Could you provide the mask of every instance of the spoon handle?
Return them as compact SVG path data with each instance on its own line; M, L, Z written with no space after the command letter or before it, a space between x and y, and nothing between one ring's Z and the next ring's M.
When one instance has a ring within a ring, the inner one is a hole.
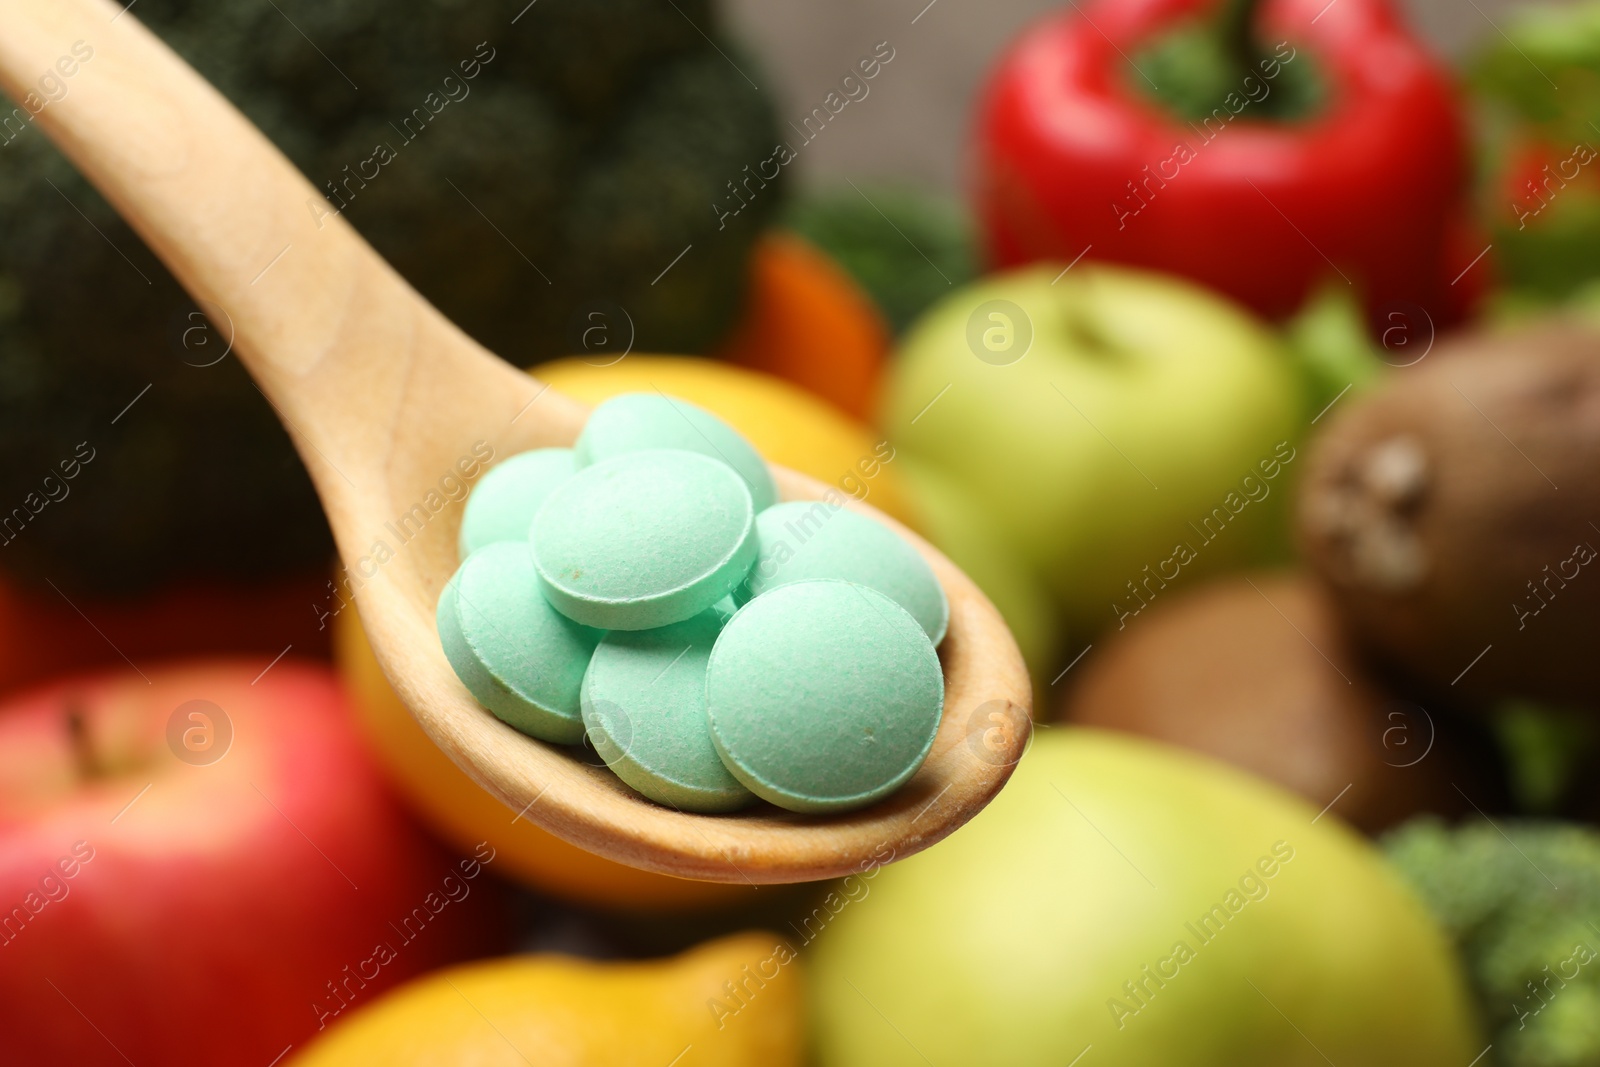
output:
M354 472L383 460L370 449L386 410L399 408L407 392L410 354L426 351L433 374L450 373L457 379L502 378L506 370L417 295L271 143L217 91L119 4L106 0L0 0L0 85L17 105L8 127L39 126L21 136L48 135L120 212L198 301L287 424L327 501Z

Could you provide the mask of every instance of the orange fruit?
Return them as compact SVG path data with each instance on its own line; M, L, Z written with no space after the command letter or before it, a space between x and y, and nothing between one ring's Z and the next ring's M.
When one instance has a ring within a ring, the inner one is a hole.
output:
M752 932L721 938L666 960L598 962L551 954L511 956L459 965L418 978L346 1016L285 1063L285 1067L532 1067L799 1067L805 1051L803 979L799 959L784 937Z
M738 365L770 373L798 385L860 420L871 418L892 339L886 321L865 291L830 257L797 235L774 231L761 239L751 260L747 306L738 324L714 355Z
M627 867L583 850L551 834L510 810L457 767L427 736L390 687L371 650L356 612L350 609L333 618L335 658L349 690L356 717L378 760L409 807L441 838L468 853L485 840L496 850L495 871L552 895L583 904L638 910L690 909L750 900L755 891L751 886L689 881Z

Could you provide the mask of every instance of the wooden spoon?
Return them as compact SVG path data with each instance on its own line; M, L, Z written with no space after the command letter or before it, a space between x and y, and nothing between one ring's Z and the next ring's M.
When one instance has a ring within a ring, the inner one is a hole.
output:
M927 544L896 526L928 558L951 600L950 629L941 651L948 686L944 716L929 760L907 786L872 808L833 818L796 817L765 807L734 816L690 815L641 800L603 769L511 730L479 706L458 682L441 650L434 622L436 597L455 567L459 503L430 514L417 533L401 524L478 445L502 458L526 449L572 443L587 410L485 351L430 306L346 224L319 192L226 100L119 5L103 0L0 0L0 85L89 177L232 339L234 350L288 428L322 499L375 653L391 683L435 744L514 813L581 847L635 867L701 880L771 884L838 876L909 855L941 839L979 811L1003 785L1028 739L1031 687L1017 648L996 611L969 579ZM792 471L774 471L785 499L818 498L827 487ZM51 72L68 90L52 102L37 87ZM75 41L94 50L69 77L65 73Z

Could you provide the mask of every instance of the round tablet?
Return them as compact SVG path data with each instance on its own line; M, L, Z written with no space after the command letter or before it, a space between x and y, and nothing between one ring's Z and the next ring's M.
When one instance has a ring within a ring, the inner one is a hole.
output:
M541 596L529 546L525 540L493 543L467 557L447 584L437 606L436 620L444 651L459 679L481 704L507 724L530 736L557 743L576 743L583 735L579 692L590 657L602 634L560 614Z
M796 501L777 504L756 517L757 560L739 594L743 601L800 580L840 579L872 587L890 597L915 618L935 645L944 639L950 610L944 592L927 563L911 545L882 523L825 501Z
M744 480L758 512L777 501L777 491L769 470L755 449L725 422L696 405L658 393L630 393L616 396L596 406L573 448L579 468L626 453L650 449L681 449L700 453L726 463Z
M458 539L459 554L462 560L478 549L498 541L523 541L527 539L533 516L544 499L554 488L573 474L576 468L572 449L548 448L519 453L491 468L477 483L467 500Z
M544 594L559 611L578 622L603 629L637 630L672 624L695 616L732 592L745 577L754 559L753 504L744 482L726 464L683 449L631 452L583 468L551 493L532 520L532 554Z
M707 710L714 746L731 773L757 796L796 812L835 812L864 806L894 791L915 773L929 753L943 710L943 678L935 649L920 625L894 601L872 588L844 581L806 581L784 586L750 601L726 624L713 649L707 668Z
M649 799L683 811L720 812L737 809L755 799L723 765L712 743L705 709L706 665L725 618L714 608L685 622L645 631L612 631L597 647L584 679L582 691L583 720L596 751L624 782Z

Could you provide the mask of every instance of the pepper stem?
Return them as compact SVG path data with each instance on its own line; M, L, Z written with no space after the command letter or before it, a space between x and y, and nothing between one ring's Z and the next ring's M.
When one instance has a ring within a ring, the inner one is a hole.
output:
M1193 121L1202 120L1226 105L1231 114L1246 115L1249 121L1292 121L1309 115L1320 107L1324 93L1317 62L1306 48L1291 62L1278 62L1261 42L1258 33L1262 0L1218 0L1204 16L1178 23L1140 50L1134 60L1144 77L1138 91L1151 95L1180 117ZM1231 104L1229 99L1248 101L1242 105Z
M1241 84L1246 76L1257 73L1257 63L1264 55L1258 44L1256 34L1256 16L1260 6L1260 0L1221 0L1220 11L1213 25L1220 54L1228 60L1232 69L1234 85Z

